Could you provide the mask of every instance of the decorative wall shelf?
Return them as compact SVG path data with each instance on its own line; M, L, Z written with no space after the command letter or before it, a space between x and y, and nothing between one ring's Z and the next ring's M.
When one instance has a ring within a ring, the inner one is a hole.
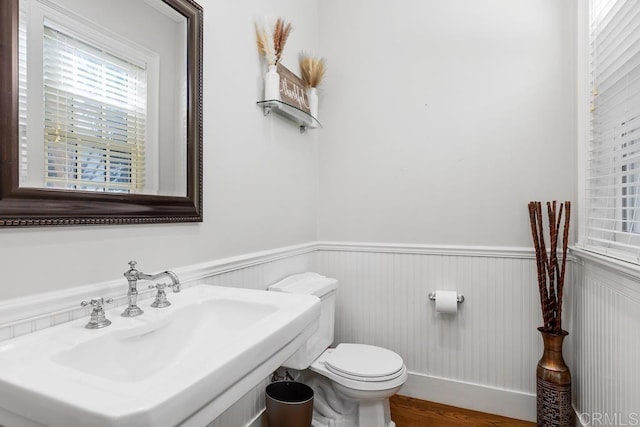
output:
M300 132L303 133L308 129L314 129L323 127L321 124L316 118L304 111L294 106L278 100L272 100L257 101L257 104L262 107L265 116L269 115L272 111L296 123L300 128Z

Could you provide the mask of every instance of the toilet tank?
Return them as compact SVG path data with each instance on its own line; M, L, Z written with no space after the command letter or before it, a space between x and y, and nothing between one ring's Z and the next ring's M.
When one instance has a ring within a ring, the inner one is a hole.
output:
M284 362L282 366L293 369L303 370L308 368L317 357L332 344L334 337L335 297L338 283L336 279L328 278L319 274L309 272L290 276L268 287L268 291L315 295L321 299L321 312L318 330L297 352Z

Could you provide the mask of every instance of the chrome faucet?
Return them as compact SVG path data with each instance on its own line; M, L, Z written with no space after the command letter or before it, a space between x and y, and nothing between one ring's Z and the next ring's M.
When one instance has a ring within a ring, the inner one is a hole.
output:
M176 274L170 271L165 271L151 275L140 272L135 267L137 263L134 260L129 262L130 269L124 273L124 275L128 282L128 290L127 294L128 298L128 306L122 314L123 317L134 317L143 314L143 310L137 306L137 296L138 298L137 283L138 280L145 280L154 281L165 276L169 277L171 281L171 288L175 294L181 290L181 285ZM169 306L168 302L161 306Z

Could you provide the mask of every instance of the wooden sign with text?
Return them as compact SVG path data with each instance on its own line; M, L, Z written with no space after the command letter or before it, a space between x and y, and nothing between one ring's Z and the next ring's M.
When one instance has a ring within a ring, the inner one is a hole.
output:
M280 87L279 89L281 101L296 107L305 112L310 113L309 103L304 82L297 76L285 67L278 63L277 70L280 77Z

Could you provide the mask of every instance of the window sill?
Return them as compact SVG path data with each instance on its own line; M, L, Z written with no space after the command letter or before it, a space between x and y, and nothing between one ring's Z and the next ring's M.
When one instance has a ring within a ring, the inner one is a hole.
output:
M580 263L589 262L610 271L627 277L636 281L640 281L640 265L610 257L587 249L580 245L571 246L571 253L577 257Z

